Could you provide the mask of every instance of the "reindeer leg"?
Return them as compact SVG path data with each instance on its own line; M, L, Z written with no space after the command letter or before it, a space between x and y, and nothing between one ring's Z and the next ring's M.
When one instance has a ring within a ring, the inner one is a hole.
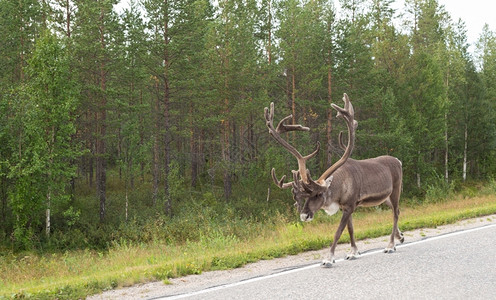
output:
M399 208L398 206L394 212L395 213L394 218L395 221L394 222L396 230L395 237L401 242L399 243L403 243L405 238L404 237L403 233L400 231L397 224L398 224L398 220L400 212Z
M354 236L354 231L352 221L352 215L350 214L347 224L348 231L349 233L351 246L351 250L350 253L347 254L346 258L347 260L351 260L356 259L359 254L360 256L360 254L356 245L355 239Z
M401 194L402 186L401 180L394 185L394 189L392 194L390 198L391 199L391 203L394 209L393 210L396 232L396 237L402 244L404 241L404 237L403 233L399 230L398 225L398 219L400 214L399 203L400 198Z
M351 216L352 210L347 209L347 210L343 209L343 214L339 225L335 233L334 239L331 246L330 251L330 255L329 260L324 260L321 264L322 267L326 267L327 268L332 267L332 264L336 262L335 261L334 255L336 246L339 239L340 238L345 226L347 225L349 217Z
M391 253L395 251L396 251L394 240L395 236L402 244L404 242L404 238L403 233L399 230L398 225L398 221L400 212L399 207L399 192L397 191L393 191L393 192L390 197L390 198L387 199L385 203L392 209L393 213L393 228L392 232L388 246L384 249L384 253Z

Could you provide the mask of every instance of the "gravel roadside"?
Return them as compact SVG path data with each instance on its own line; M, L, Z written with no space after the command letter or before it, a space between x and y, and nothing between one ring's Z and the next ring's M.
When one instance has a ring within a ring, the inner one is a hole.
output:
M229 270L205 272L199 275L191 275L174 279L170 279L171 284L165 284L161 281L148 283L107 291L97 295L90 296L86 299L98 300L105 299L147 299L159 297L170 296L196 291L215 286L233 283L253 278L272 274L294 268L318 263L327 256L329 249L326 248L321 250L307 252L296 255L251 263L237 269ZM413 242L426 238L441 235L447 233L473 228L496 223L496 214L493 215L463 220L453 224L440 226L436 228L426 228L403 232L405 236L405 243ZM383 248L387 246L389 236L362 240L357 242L358 249L363 253L369 251ZM336 250L336 258L340 258L345 257L346 253L350 250L349 244L339 244ZM333 231L328 234L333 235Z

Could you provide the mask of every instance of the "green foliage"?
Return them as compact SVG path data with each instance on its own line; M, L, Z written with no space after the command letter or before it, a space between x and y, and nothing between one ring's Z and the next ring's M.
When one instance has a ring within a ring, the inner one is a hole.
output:
M291 180L291 170L297 168L293 156L270 139L262 117L263 107L276 103L276 120L293 113L295 122L311 128L311 132L285 136L302 153L311 153L318 141L337 158L341 150L332 148L343 123L328 115L329 102L339 103L342 92L350 94L359 124L353 158L360 159L387 154L400 158L404 167L404 196L415 196L418 202L439 201L467 180L488 180L496 170L495 59L495 33L484 27L474 58L469 51L463 22L454 23L437 1L408 0L401 17L392 7L392 1L341 1L341 13L337 14L332 1L269 0L227 1L187 0L172 1L133 1L118 16L114 1L103 1L95 5L82 2L52 4L29 1L20 6L8 1L0 2L0 39L0 57L5 58L0 65L0 236L15 249L107 248L120 242L144 243L162 240L179 244L223 235L244 239L243 226L250 222L294 221L291 193L275 188L269 172L274 167L278 176ZM327 167L328 154L323 151L307 164L314 176ZM163 201L171 205L168 216L164 216ZM411 30L400 30L399 23L405 23ZM47 227L46 215L51 216L51 228Z
M30 248L34 245L33 239L38 239L37 232L44 218L43 209L47 210L46 214L50 216L52 207L68 201L66 189L70 177L74 175L74 167L70 165L71 160L76 158L78 154L75 145L70 144L71 136L76 132L73 122L76 105L75 96L77 92L75 85L70 81L68 60L63 48L55 36L47 32L37 41L32 55L25 70L31 80L20 87L16 93L11 96L9 106L14 115L7 124L7 131L10 135L10 139L7 144L11 151L7 154L8 160L5 161L7 173L5 175L12 182L9 192L9 205L15 218L13 228L14 232L13 239L16 247L25 248Z
M426 190L425 198L425 202L429 203L434 202L439 202L446 201L450 197L454 195L455 190L456 186L456 182L452 181L448 183L442 176L438 176L436 181L432 181L428 186Z
M408 0L400 18L389 1L340 1L342 10L338 16L332 1L268 0L258 1L160 0L133 1L119 16L114 8L116 1L54 3L31 1L0 1L0 146L0 248L20 252L31 249L41 253L65 251L69 249L95 249L100 258L113 250L162 244L181 247L223 250L280 227L293 239L290 244L271 246L252 252L217 253L211 257L156 267L145 276L162 279L214 269L236 267L260 258L270 258L319 248L330 242L325 238L304 239L305 226L297 221L290 192L274 187L269 171L275 167L277 176L292 180L290 170L297 168L294 157L269 137L262 115L264 107L276 103L276 120L293 113L295 122L311 128L311 132L285 136L302 153L310 153L317 143L335 145L336 134L345 128L341 122L328 117L329 102L339 103L343 91L351 96L359 124L353 158L360 159L389 154L403 161L403 202L412 205L444 201L459 189L464 197L475 196L483 180L491 180L482 193L494 193L493 175L496 171L496 37L487 25L482 31L475 56L469 53L464 23L454 23L437 1ZM85 293L115 287L119 280L113 277L47 290L35 296L50 298L84 297ZM443 218L433 217L404 223L406 229L429 224L434 226L464 216L473 216L491 211L482 209ZM307 164L313 175L328 167L323 151ZM361 236L384 235L385 226L369 230ZM319 213L314 224L326 223L330 219ZM173 204L168 215L164 212L163 201ZM405 23L410 30L399 29L398 24ZM341 150L331 149L335 158ZM22 292L14 296L30 297Z
M14 249L30 249L38 245L37 227L41 225L41 220L40 215L42 215L43 209L44 195L39 193L39 189L36 189L37 185L26 178L17 179L15 186L10 191L10 206L13 212L16 216L13 232Z
M169 190L170 197L175 201L181 201L181 199L185 198L185 190L184 185L185 187L185 182L184 177L181 176L179 166L177 162L176 161L172 161L169 166L169 172L168 176Z
M203 235L196 241L188 240L181 244L165 245L160 242L149 244L135 244L123 241L114 243L109 251L68 251L58 254L34 255L14 255L0 256L0 267L11 273L14 266L34 271L45 268L52 270L58 268L71 274L69 283L67 280L58 281L59 277L52 277L55 272L42 273L42 279L31 286L13 291L19 297L54 298L81 298L87 295L124 285L151 280L161 280L193 274L199 274L205 271L234 268L262 259L270 259L328 247L330 241L329 226L336 226L339 219L327 219L327 223L293 223L281 222L273 227L260 228L254 231L245 239L241 239L229 233L223 233L216 231ZM454 200L451 206L446 203L428 204L412 209L403 210L403 217L400 225L402 230L409 230L426 227L434 227L452 223L458 220L495 213L494 195L482 201L480 197L464 200ZM371 226L357 226L355 234L358 239L382 236L390 233L391 227L389 217L386 222L377 221L377 212L372 214L360 212L355 221L363 221ZM87 268L95 268L99 270L91 274L92 279L88 281ZM48 278L54 281L48 288L42 280ZM343 236L341 243L349 243L349 237ZM255 222L244 226L256 226ZM389 216L391 212L387 211L382 213ZM85 263L92 266L80 266ZM0 290L2 297L5 290ZM7 279L8 287L12 286ZM24 286L21 282L17 287Z

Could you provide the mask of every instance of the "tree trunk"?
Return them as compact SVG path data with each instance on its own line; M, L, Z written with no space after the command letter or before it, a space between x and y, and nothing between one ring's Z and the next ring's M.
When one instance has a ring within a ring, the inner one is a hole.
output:
M46 215L46 221L45 232L47 237L51 236L50 235L51 227L51 205L52 189L52 185L54 182L51 171L49 171L47 175L48 190L47 192ZM49 165L52 166L53 164L53 152L55 145L55 134L56 130L54 126L52 124L51 130L51 134L50 139L48 143L49 145Z
M106 152L106 144L104 139L106 132L106 128L105 124L106 116L104 109L101 111L99 135L97 143L98 144L97 151L97 159L96 157L97 165L97 191L100 203L100 221L103 222L105 218L106 212L106 160L105 156Z
M203 169L205 163L204 154L204 148L205 144L204 141L204 137L203 130L200 129L198 132L197 149L197 158L196 156L198 167L198 173L200 174Z
M292 119L292 124L295 125L296 123L296 108L295 97L296 92L295 75L295 67L293 64L292 69L291 82L292 86L291 91L291 99ZM292 131L292 142L294 145L295 141L295 131Z
M94 162L93 156L96 154L95 151L91 151L94 152L89 156L88 161L88 181L89 185L92 189L93 186L94 172ZM91 145L89 149L93 149L93 147Z
M467 173L467 157L468 139L468 128L467 124L465 124L464 135L464 147L463 162L463 166L462 175L464 183L466 181Z
M417 157L418 162L416 163L418 163L417 168L417 175L416 173L417 179L417 186L420 190L421 186L421 180L420 169L421 159L420 154L421 156L421 151L419 150L417 151L418 159Z
M446 112L445 115L445 142L445 155L444 159L445 167L445 180L447 184L449 181L449 171L448 167L449 159L449 152L448 137L448 116Z
M164 159L164 185L165 207L165 211L168 215L172 215L172 201L170 197L169 184L168 179L170 159L170 130L169 97L169 67L170 61L168 48L169 42L168 10L165 15L164 24L164 50L163 55L164 67L163 71L164 81L163 108L164 124L164 150L165 154ZM164 0L165 7L168 7L168 0Z
M106 72L106 66L104 61L100 61L100 84L101 102L99 108L99 122L96 123L99 125L99 130L97 138L97 187L100 204L100 221L103 222L105 218L106 212L106 145L105 141L106 131ZM100 40L102 53L104 53L106 49L104 32L105 30L103 23L104 13L103 8L100 11Z
M230 130L231 132L229 101L229 70L230 62L229 57L226 51L223 56L224 78L224 91L225 96L224 101L224 120L221 121L223 126L221 128L221 151L224 170L223 178L224 188L224 195L226 202L230 199L232 190L231 177L231 159ZM229 40L227 40L225 47L229 49ZM229 36L228 29L226 28L225 36Z
M125 220L127 223L128 219L128 190L127 181L127 177L126 175L125 184ZM128 172L129 174L129 169L127 170Z
M141 112L139 116L140 136L140 149L142 146L143 148L145 144L144 141L144 130L145 132L144 125L144 119L142 114ZM145 177L144 173L145 167L145 163L143 159L140 159L140 166L141 182L143 185ZM143 90L140 90L140 105L143 106Z
M231 165L230 156L231 158L230 149L230 137L229 139L230 131L230 126L228 120L224 120L223 133L222 131L221 138L222 156L224 164L224 174L223 178L224 184L224 196L227 202L231 196L232 185L231 187Z
M448 167L449 159L449 155L448 150L449 152L448 135L448 112L446 108L444 119L445 117L445 141L444 139L445 145L445 156L444 160L445 166L445 182L448 183L449 181L449 171ZM449 101L449 87L450 71L449 64L448 66L445 85L446 87L446 103L450 102Z
M70 1L68 0L66 0L66 35L70 40L71 36L71 28L70 28L71 12Z
M152 197L152 203L154 207L157 203L158 197L159 169L159 142L160 126L160 122L159 111L160 105L158 96L155 101L155 108L153 113L155 117L154 128L155 131L153 137L153 168L152 177L153 175L152 184L152 190L153 188ZM158 82L154 84L158 93Z
M191 122L190 126L191 130L190 143L190 148L191 170L191 185L192 187L196 187L197 182L198 170L198 164L197 145L195 139L197 139L196 132ZM190 115L192 115L192 105L190 105Z
M270 0L268 2L268 43L267 52L268 60L268 64L271 65L272 61L272 37L272 18L271 7L272 1Z
M231 179L231 154L230 135L231 127L229 119L229 101L227 96L224 101L224 105L225 119L223 120L223 124L221 132L221 149L224 168L223 183L224 181L224 196L226 201L230 200L232 188ZM225 81L225 87L227 92L228 85L226 76ZM226 58L226 67L228 66L228 62Z
M19 63L19 74L20 82L23 83L24 81L24 61L25 45L24 35L23 33L19 35L20 39ZM24 1L19 1L20 8L19 11L23 13L23 8L22 8ZM25 24L23 24L21 30L20 28L21 32L22 32L26 30L24 27ZM24 16L21 15L19 19L24 20Z
M332 71L331 66L329 61L329 63L327 81L328 98L328 102L329 106L327 109L327 129L326 133L327 143L327 151L326 166L331 166L332 162L332 115L333 111L330 105L331 105L332 101Z
M94 124L94 126L89 125L87 131L85 132L86 140L86 146L90 151L89 155L85 155L86 159L85 169L87 177L87 181L89 185L89 187L93 188L94 182L93 183L94 175L94 159L96 156L96 143L95 139L97 138L97 124L98 120L96 112L94 113L94 117L91 121L91 112L87 109L85 121L90 124Z
M129 176L129 181L130 187L133 191L135 183L135 179L134 170L133 171L134 165L133 160L132 158L128 158L128 162L127 167L128 171L126 172L130 173Z
M231 123L230 134L232 134L231 141L230 160L230 161L234 163L238 163L239 161L239 141L236 122L233 119Z
M198 176L198 167L199 169L198 162L198 155L196 152L196 145L194 141L194 137L192 134L190 146L191 156L191 186L196 188Z
M7 181L5 176L0 176L0 195L2 203L2 214L1 228L4 228L4 224L6 219L7 199L7 186L6 181Z
M51 205L51 193L52 192L48 191L47 196L47 201L46 216L46 220L45 233L48 238L50 236L51 226L51 211L50 213Z
M117 144L118 142L117 149L117 157L119 161L122 161L122 142L123 144L122 129L121 124L119 124L119 126L117 130ZM119 164L118 168L119 170L119 180L122 180L122 164ZM121 120L121 116L119 111L117 114L118 121L119 120Z

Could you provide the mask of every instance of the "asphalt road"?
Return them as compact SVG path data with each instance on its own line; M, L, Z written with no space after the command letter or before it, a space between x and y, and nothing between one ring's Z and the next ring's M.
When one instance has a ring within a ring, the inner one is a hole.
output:
M379 249L362 253L361 257L353 261L338 260L331 269L320 268L314 261L309 265L290 268L271 275L252 278L243 281L208 288L190 293L185 293L170 297L158 297L153 299L310 299L496 299L496 223L485 226L438 236L398 246L395 253L385 254Z

